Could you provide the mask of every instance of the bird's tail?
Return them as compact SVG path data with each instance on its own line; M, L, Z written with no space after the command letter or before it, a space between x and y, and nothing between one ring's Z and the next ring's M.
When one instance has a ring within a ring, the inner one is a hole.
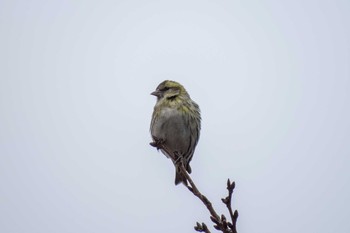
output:
M181 164L177 164L176 166L175 164L176 170L175 181L175 185L179 185L177 184L182 183L186 186L187 186L187 180L185 176L182 172L180 168ZM188 173L191 173L191 168L188 164L186 169Z
M182 183L187 186L187 181L186 177L182 174L181 170L177 169L176 170L175 181L175 185L179 185L177 184Z

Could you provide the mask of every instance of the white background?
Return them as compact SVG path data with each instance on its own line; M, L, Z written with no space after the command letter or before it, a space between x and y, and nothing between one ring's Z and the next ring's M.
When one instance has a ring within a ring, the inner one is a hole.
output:
M237 183L233 206L239 210L238 229L240 233L350 232L350 161L349 157L350 105L350 2L345 0L319 1L222 1L182 1L11 1L1 0L0 5L0 222L0 233L47 233L192 232L196 221L205 222L211 226L206 208L182 186L174 186L174 169L170 161L150 146L149 124L156 98L149 95L162 80L171 79L181 82L201 108L203 121L200 141L191 164L194 180L220 213L228 213L219 199L226 195L226 181L229 177Z

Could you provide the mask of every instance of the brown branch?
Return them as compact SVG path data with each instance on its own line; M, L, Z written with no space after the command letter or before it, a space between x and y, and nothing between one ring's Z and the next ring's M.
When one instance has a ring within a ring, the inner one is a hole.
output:
M232 223L233 224L228 223L229 228L231 229L233 233L237 233L236 226L236 224L238 216L238 212L236 209L233 213L232 208L232 197L233 191L235 187L235 182L230 183L230 179L228 179L227 183L228 195L226 198L222 198L223 203L225 204L229 211Z
M196 224L198 224L193 228L197 231L200 232L211 233L207 227L205 223L200 224L200 223L197 222Z
M183 164L179 164L182 173L183 173L190 185L186 185L187 188L196 196L200 199L210 212L210 218L214 224L214 228L224 233L237 233L236 228L236 223L238 216L238 212L236 209L234 215L232 212L231 202L233 190L235 188L235 184L233 181L232 185L228 179L228 182L229 196L221 200L230 200L227 204L224 202L229 210L231 216L232 222L228 222L225 217L222 213L221 217L217 214L213 207L211 202L201 193L200 192L187 172L184 167ZM195 230L201 232L208 232L203 230L203 228L198 227L200 224L199 225L197 221L197 227L196 225ZM203 222L202 225L206 227L206 226Z
M190 184L190 186L187 185L186 187L196 196L200 199L207 208L212 216L218 221L220 221L220 217L219 216L214 209L210 201L202 194L200 192L187 172L184 167L183 164L178 165L180 166L181 171L184 175L187 180Z
M150 143L152 147L153 146L166 152L170 156L176 167L178 166L186 179L189 183L189 185L186 183L183 184L188 188L188 190L201 200L208 210L210 214L210 219L214 224L214 228L224 233L237 233L236 226L238 216L238 212L236 209L233 213L231 204L232 202L232 197L233 191L235 187L235 182L231 183L229 178L227 182L228 195L226 198L222 198L223 203L225 204L229 211L231 219L231 222L227 221L226 217L222 214L223 215L219 216L214 209L211 202L200 192L193 181L190 176L187 172L181 159L178 159L177 153L170 153L170 150L164 145L163 140L155 139L155 141ZM200 224L198 221L194 229L199 232L211 233L205 223Z

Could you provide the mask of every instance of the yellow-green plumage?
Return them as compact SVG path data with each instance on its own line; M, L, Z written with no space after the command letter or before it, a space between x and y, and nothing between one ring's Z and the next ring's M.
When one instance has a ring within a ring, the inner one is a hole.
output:
M189 164L191 160L199 139L201 123L200 111L199 107L191 98L183 86L175 81L167 80L158 85L157 90L151 94L157 96L157 100L152 117L151 125L151 129L150 129L153 140L160 139L162 140L164 145L172 155L169 154L163 150L162 151L168 158L174 158L174 154L179 155L187 171L191 174L191 168ZM186 183L186 179L183 176L178 167L176 167L176 172L175 184L179 184L181 182ZM172 161L176 165L176 161Z

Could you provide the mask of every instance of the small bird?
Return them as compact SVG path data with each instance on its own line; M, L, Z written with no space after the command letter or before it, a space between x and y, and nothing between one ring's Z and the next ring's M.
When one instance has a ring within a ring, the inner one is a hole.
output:
M151 122L150 130L153 141L151 145L162 151L168 158L172 159L176 169L175 186L182 182L187 186L187 180L181 171L179 166L183 165L189 174L191 172L191 168L189 164L192 158L199 139L201 124L201 119L199 106L191 98L183 86L177 82L168 80L166 80L159 84L155 91L150 94L158 97L154 109Z

